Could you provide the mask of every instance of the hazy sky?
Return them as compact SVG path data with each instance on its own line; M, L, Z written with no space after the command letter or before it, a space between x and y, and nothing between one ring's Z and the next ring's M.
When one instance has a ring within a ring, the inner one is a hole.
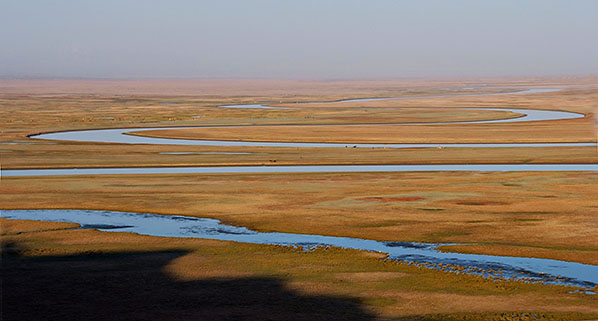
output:
M590 74L598 74L598 0L410 0L295 0L161 0L0 0L0 76L85 77L191 77L346 78L364 78Z

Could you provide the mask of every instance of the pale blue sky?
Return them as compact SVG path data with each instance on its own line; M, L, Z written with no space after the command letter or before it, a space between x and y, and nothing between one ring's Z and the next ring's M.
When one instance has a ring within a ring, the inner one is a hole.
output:
M125 78L129 77L312 78L374 78L598 74L598 0L411 0L362 0L250 0L243 1L225 0L0 0L0 76L81 77Z

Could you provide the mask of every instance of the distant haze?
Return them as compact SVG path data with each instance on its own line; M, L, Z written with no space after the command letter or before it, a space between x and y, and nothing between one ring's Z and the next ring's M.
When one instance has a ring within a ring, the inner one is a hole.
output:
M500 76L598 74L598 0L468 0L374 0L370 1L334 0L216 0L3 0L0 9L0 77L21 77L162 78L366 78Z

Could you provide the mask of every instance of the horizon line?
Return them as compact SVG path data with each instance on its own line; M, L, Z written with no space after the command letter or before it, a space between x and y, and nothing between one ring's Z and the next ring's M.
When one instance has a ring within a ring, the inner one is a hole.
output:
M104 81L156 81L171 80L175 81L194 80L273 80L300 81L381 81L404 80L452 80L483 79L513 79L536 78L544 79L565 78L598 78L598 73L573 74L546 74L540 75L536 74L524 75L507 75L447 76L407 76L385 77L273 77L258 76L252 77L239 76L237 77L217 77L177 76L126 76L106 77L84 76L28 76L0 75L0 81Z

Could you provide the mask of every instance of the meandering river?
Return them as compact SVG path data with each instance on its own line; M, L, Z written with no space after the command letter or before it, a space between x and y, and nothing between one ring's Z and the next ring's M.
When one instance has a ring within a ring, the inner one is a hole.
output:
M220 140L198 140L167 138L161 138L127 135L128 132L142 133L146 131L178 129L210 128L259 127L282 126L286 125L240 125L236 126L208 126L174 127L123 128L68 131L31 135L30 137L36 139L90 142L133 144L191 145L202 146L231 146L254 147L291 147L302 148L306 147L333 148L353 147L358 148L415 148L422 147L471 148L480 147L489 148L512 147L553 147L576 146L593 146L594 142L576 143L495 143L489 144L477 143L437 144L370 144L336 143L281 142L232 141ZM294 124L291 126L318 127L347 126L366 126L397 125L406 126L429 125L504 123L559 120L582 118L584 114L562 111L513 108L467 108L476 110L491 111L501 111L510 112L523 115L521 117L489 120L453 122L403 123L364 123L342 124ZM335 103L363 101L399 99L404 97L398 98L377 98L355 99L337 101ZM557 91L558 89L532 89L514 93L519 94ZM234 105L236 109L245 106L249 108L256 108L264 105ZM508 93L496 93L492 94L475 94L476 96L493 95L504 95ZM423 98L419 97L410 97L410 99Z

